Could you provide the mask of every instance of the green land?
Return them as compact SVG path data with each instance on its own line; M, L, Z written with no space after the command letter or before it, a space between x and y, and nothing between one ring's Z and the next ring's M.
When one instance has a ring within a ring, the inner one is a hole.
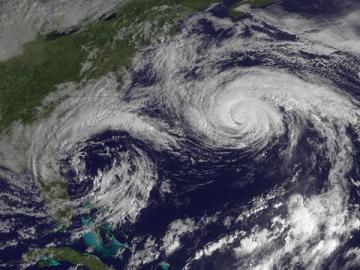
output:
M96 256L86 253L81 253L69 247L48 247L41 249L30 249L23 257L23 261L26 263L36 263L38 267L48 267L61 265L61 262L67 262L73 265L81 265L86 267L91 270L100 270L111 269L106 265ZM111 224L104 224L99 227L95 226L91 218L82 218L83 227L90 230L84 234L82 238L86 246L93 248L101 258L110 257L116 257L120 250L130 249L127 243L121 243L112 232Z
M124 71L131 68L132 60L137 51L147 45L155 43L163 38L170 38L177 32L176 25L181 18L194 12L206 9L211 5L218 2L218 0L133 0L119 7L115 15L111 19L95 22L85 26L75 32L68 34L51 33L46 35L40 35L34 40L24 45L23 54L0 63L0 133L8 127L13 122L31 123L36 120L48 116L56 105L52 104L43 107L41 102L50 93L56 90L57 85L71 81L79 83L98 78L109 72L114 72L120 82L123 77ZM91 270L110 270L98 257L88 254L83 254L68 247L49 247L41 249L32 249L24 257L25 262L37 262L39 267L56 266L63 262L68 262L74 265L82 265ZM55 219L64 226L68 226L71 219L72 211L71 207L68 203L67 184L57 179L56 181L41 181L45 200L51 209L55 210ZM236 5L247 3L254 8L262 7L278 1L274 0L245 0ZM96 235L90 234L84 236L90 246L94 246L103 251L103 245ZM111 255L120 248L129 248L112 237L111 241ZM170 265L163 261L159 266L163 269L168 269ZM84 63L88 63L88 67L84 70ZM233 14L236 15L236 11L232 9Z
M50 93L56 90L56 86L62 83L73 81L80 84L89 80L98 78L109 72L114 72L120 82L123 77L124 71L131 68L132 59L137 51L147 45L155 43L164 38L171 38L176 32L176 26L178 21L185 16L197 11L205 9L218 0L133 0L119 7L114 16L107 20L98 21L85 26L75 32L67 34L51 33L40 36L35 40L25 44L23 54L0 63L0 133L6 129L12 122L17 121L28 123L48 116L55 107L55 102L42 107L42 100ZM71 206L68 202L67 188L66 183L59 180L45 179L41 182L45 200L58 223L64 227L69 225L72 213Z
M41 102L48 94L56 90L56 86L62 83L73 81L78 83L98 78L109 72L115 72L120 82L123 77L125 70L131 68L132 59L138 50L165 37L170 37L176 33L176 24L183 17L197 11L205 9L219 0L133 0L120 7L111 19L92 23L70 34L61 35L56 33L40 36L35 40L25 44L23 54L0 63L0 133L16 120L25 123L30 123L42 117L46 117L56 105L52 104L46 107L42 107ZM62 262L68 262L74 265L82 265L91 270L106 270L111 269L95 256L78 252L68 247L50 247L41 249L32 249L24 257L25 262L37 262L39 267L57 266ZM55 210L55 219L61 224L65 226L70 224L72 209L68 203L69 199L66 183L59 181L41 182L45 200L49 207ZM102 243L97 236L90 233L84 236L89 245L112 255L120 248L129 248L110 235L111 245L105 250ZM278 2L277 0L246 0L236 4L249 4L254 9ZM158 265L163 269L169 269L169 263L163 262ZM238 15L236 9L231 9L231 15ZM89 63L87 70L83 68L86 62ZM151 25L150 31L144 31ZM57 205L63 205L59 209Z
M176 32L176 24L180 18L195 11L205 9L217 1L215 0L134 0L120 7L111 19L96 22L86 26L76 32L66 35L60 35L56 33L51 33L45 36L40 36L35 40L26 44L21 55L0 63L0 132L10 125L14 121L18 120L28 124L45 115L38 111L42 101L48 94L56 89L56 85L70 81L79 82L86 79L97 78L111 71L115 72L121 80L124 69L130 68L132 59L138 49L155 41L163 36L168 36ZM91 67L82 71L84 62L89 62Z
M70 202L69 197L67 190L67 186L66 182L62 180L56 181L40 181L41 186L43 193L44 200L47 205L48 209L52 211L53 216L57 223L59 225L63 228L69 227L72 215L72 206Z
M23 260L28 263L36 262L39 267L43 267L56 266L63 262L67 262L73 265L81 265L86 267L90 270L108 270L111 268L104 264L101 260L95 256L88 254L84 254L76 251L71 248L67 247L57 247L59 248L51 247L40 249L34 249L30 250L26 255L25 253Z

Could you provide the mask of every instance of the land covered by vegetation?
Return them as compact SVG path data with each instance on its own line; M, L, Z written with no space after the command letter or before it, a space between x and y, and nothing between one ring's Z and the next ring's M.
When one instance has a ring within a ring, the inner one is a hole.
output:
M26 44L21 55L0 63L0 132L10 125L14 121L18 120L26 123L30 123L40 117L44 116L41 109L41 101L51 92L56 90L56 85L70 81L79 82L83 80L99 77L111 71L115 72L120 80L125 68L130 68L132 59L137 50L146 45L159 40L176 32L176 24L180 18L197 10L204 10L217 0L133 0L124 5L120 6L116 13L107 20L95 22L69 34L50 33Z
M24 262L32 263L33 262L37 263L37 266L42 267L47 267L56 266L60 265L65 262L75 266L80 265L86 267L90 270L109 270L110 268L105 264L96 256L84 253L81 253L69 247L47 247L49 248L37 249L33 249L28 252L24 257Z
M49 104L42 104L43 100L52 92L56 90L57 85L72 81L80 84L89 80L98 78L109 72L114 72L120 82L126 70L131 68L132 59L137 51L147 45L169 38L176 33L176 26L178 21L185 16L197 11L206 9L217 0L132 0L119 7L116 13L106 19L91 23L69 33L50 33L46 35L39 35L37 39L26 44L21 55L0 63L0 133L6 129L12 122L17 121L28 123L48 116L56 106L56 102ZM44 199L55 219L62 228L66 227L71 223L72 210L68 195L66 182L61 179L38 179L44 195Z

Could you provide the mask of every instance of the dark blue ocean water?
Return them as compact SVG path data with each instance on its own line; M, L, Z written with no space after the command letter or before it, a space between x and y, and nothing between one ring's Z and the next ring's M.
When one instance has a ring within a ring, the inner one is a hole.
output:
M314 153L313 145L322 144L324 140L311 124L303 123L301 137L292 157L285 160L280 154L286 147L290 139L288 132L278 141L267 148L266 158L255 161L254 154L238 150L220 149L211 148L204 144L200 138L185 126L183 128L181 150L156 151L151 144L132 137L128 132L111 130L96 134L88 140L83 148L86 180L79 182L70 162L71 156L62 160L61 169L68 182L68 192L72 200L78 200L85 196L92 190L94 178L99 170L104 172L110 169L114 159L119 157L119 153L138 155L137 148L142 150L155 165L158 175L157 184L151 194L148 207L142 211L136 224L125 223L119 228L114 228L112 234L123 242L130 241L139 235L151 235L158 239L166 233L168 225L174 220L188 218L198 220L204 216L219 213L220 217L237 215L252 198L280 185L296 190L304 194L316 193L323 189L329 173L330 167L329 161L323 158L327 149ZM261 51L232 52L225 58L213 65L221 72L237 67L272 67L286 70L297 75L308 72L332 81L337 86L353 96L360 97L360 83L357 75L351 67L360 64L359 58L345 53L337 52L329 56L313 55L275 45ZM85 215L74 215L70 229L64 232L50 232L55 224L47 217L39 218L18 214L0 214L1 219L17 219L11 232L0 234L1 241L20 238L17 232L35 224L37 233L36 239L23 240L14 246L1 251L0 262L10 265L5 269L16 269L22 254L30 247L43 247L53 242L72 247L81 252L85 252L87 247L83 239L73 242L69 241L71 231L83 227L82 218L95 218L98 210L94 209ZM184 238L182 242L183 246L170 257L162 253L157 260L150 264L145 264L142 269L159 269L158 265L162 260L170 263L172 269L181 269L188 258L200 247L222 235L227 235L236 229L230 226L226 231L220 221L203 228L196 238ZM213 27L213 21L202 18L191 30L189 34L198 36L204 40L202 51L215 43L220 46L236 34L231 27L221 29ZM126 100L131 102L133 90L139 86L150 87L160 79L151 66L147 65L142 69L131 74L132 82L125 91ZM36 208L40 212L45 212L45 203L32 200L32 196L37 197L38 193L28 194L26 190L16 190L4 179L0 179L0 188L9 194L14 194L24 201L16 207ZM251 38L251 32L256 31L267 34L271 39L296 42L299 37L265 24L261 26L249 26L249 32L244 32L240 38ZM194 264L193 269L231 269L231 255L215 256ZM322 1L284 1L284 7L291 12L322 12ZM143 110L144 115L167 122L172 126L176 116L157 103L153 103ZM348 133L355 141L354 166L351 172L352 178L360 177L360 144L356 139L353 127L349 126ZM103 262L122 270L132 253L125 249L122 258L102 257ZM228 16L228 8L237 1L224 1L212 10L213 16L224 17ZM189 81L201 78L201 65L189 70L184 70L183 74ZM172 191L164 195L160 190L161 184L171 178ZM301 168L296 186L287 183L300 164ZM356 233L346 247L355 247L359 245L360 235ZM354 204L359 203L359 190L351 189L351 199ZM63 263L48 269L68 269L69 264ZM250 220L242 225L244 229L252 227L256 221ZM0 201L10 205L14 203L3 194ZM308 157L312 155L318 162L314 164ZM110 155L104 155L106 149L110 149ZM286 54L287 60L277 56ZM310 177L318 180L315 182L309 182ZM140 249L145 243L144 239L139 245ZM276 49L280 54L271 53ZM38 269L36 265L28 269ZM101 258L100 253L93 253ZM300 57L302 61L294 61ZM29 176L29 182L34 181ZM132 162L131 159L123 162Z

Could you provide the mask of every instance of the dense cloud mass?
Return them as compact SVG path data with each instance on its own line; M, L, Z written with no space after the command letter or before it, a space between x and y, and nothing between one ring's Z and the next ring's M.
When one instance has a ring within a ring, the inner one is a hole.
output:
M11 179L25 168L29 181L66 179L75 217L85 213L87 203L107 210L93 217L96 223L106 222L129 230L131 253L124 255L121 264L127 269L150 269L165 257L175 269L354 269L360 267L359 238L359 220L360 101L360 59L355 55L306 39L259 19L250 18L239 21L216 17L208 12L190 16L181 26L182 31L174 39L142 50L134 61L134 69L121 87L112 74L88 83L80 90L74 92L75 84L65 85L53 98L63 101L48 118L30 126L15 125L8 138L19 140L19 145L29 143L21 164L6 164L13 172L0 170L0 177ZM68 232L74 239L81 233L82 228L74 226ZM48 223L39 210L38 223ZM1 224L0 231L5 235L11 229ZM14 150L10 146L3 151L4 156ZM22 214L35 217L35 212ZM0 144L7 145L6 136ZM20 196L22 191L11 194Z

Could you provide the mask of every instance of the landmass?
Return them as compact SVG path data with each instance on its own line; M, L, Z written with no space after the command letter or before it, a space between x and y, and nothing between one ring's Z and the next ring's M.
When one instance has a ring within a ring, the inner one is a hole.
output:
M30 124L35 121L48 116L56 106L56 101L45 106L41 103L50 93L56 91L58 85L68 82L74 82L80 85L90 80L98 78L110 72L115 73L120 83L127 69L131 68L131 61L137 51L145 46L173 36L177 31L176 26L180 19L193 12L203 10L218 1L214 0L200 0L196 1L186 0L133 0L119 7L112 16L67 33L52 32L45 35L39 35L37 39L24 45L23 53L0 63L0 133L17 120L25 124ZM44 199L54 216L55 220L63 227L69 226L72 214L71 204L67 192L67 186L65 181L61 179L38 179L41 184Z
M73 265L81 265L86 267L90 270L107 270L112 269L105 264L97 257L93 255L78 252L73 249L69 247L48 247L41 249L34 249L30 250L26 255L25 253L23 260L28 263L37 263L38 267L43 267L58 266L63 262L67 262Z

